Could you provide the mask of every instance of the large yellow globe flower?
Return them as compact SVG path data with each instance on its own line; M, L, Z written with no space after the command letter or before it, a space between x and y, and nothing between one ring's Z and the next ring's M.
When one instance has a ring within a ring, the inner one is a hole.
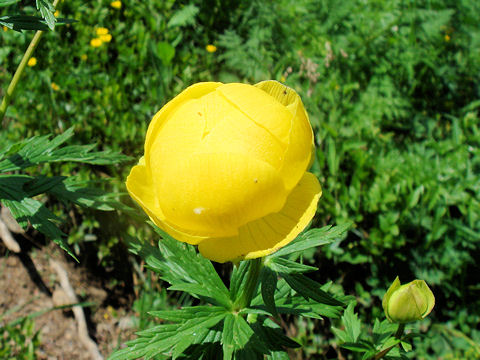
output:
M313 133L301 99L295 91L275 81L264 81L253 86L239 83L224 84L213 82L199 83L189 87L168 103L154 116L147 131L144 157L132 168L126 183L129 193L142 207L154 223L177 240L198 246L200 252L208 259L219 262L235 261L265 256L288 244L303 230L314 216L321 190L317 177L307 171L311 162L313 146Z

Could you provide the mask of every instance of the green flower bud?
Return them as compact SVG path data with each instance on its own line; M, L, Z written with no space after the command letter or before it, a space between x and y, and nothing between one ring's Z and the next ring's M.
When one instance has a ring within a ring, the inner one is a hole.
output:
M424 280L415 280L405 285L401 285L398 276L387 291L382 301L382 305L387 318L390 322L401 323L406 323L411 322L425 318L433 309L435 302L434 295Z

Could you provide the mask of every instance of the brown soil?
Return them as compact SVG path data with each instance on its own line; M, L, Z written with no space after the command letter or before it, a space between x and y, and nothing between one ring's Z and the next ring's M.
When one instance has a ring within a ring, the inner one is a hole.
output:
M98 345L100 351L105 358L127 340L134 338L134 316L127 301L120 306L115 308L109 305L108 297L109 293L104 288L103 281L94 277L84 268L75 264L67 259L62 251L53 243L42 248L31 251L27 254L15 255L11 254L0 256L0 324L39 311L52 308L62 302L63 293L60 288L56 273L51 267L49 261L52 258L61 264L68 274L69 280L80 302L90 302L95 304L84 309L89 327L90 336ZM40 340L41 344L36 353L36 359L77 359L86 360L91 358L85 347L78 340L77 325L72 310L53 310L35 318L35 328L40 330ZM1 315L12 309L16 311L2 319Z

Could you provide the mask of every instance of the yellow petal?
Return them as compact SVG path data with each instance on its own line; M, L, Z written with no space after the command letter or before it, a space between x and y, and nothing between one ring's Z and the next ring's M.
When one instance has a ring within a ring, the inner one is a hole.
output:
M181 105L188 101L198 99L207 94L213 91L218 87L222 85L222 83L208 82L204 82L195 84L187 88L164 106L155 114L148 128L145 143L145 152L146 162L150 164L150 156L149 151L153 142L155 142L159 133L172 115L181 108Z
M292 115L286 108L267 93L250 85L235 83L223 85L217 89L224 97L257 124L263 128L284 144L288 144Z
M292 89L276 81L270 80L258 83L254 86L259 88L274 98L288 109L291 113L293 117L288 139L288 147L283 160L283 164L280 170L281 175L284 180L286 188L290 189L295 186L308 168L312 157L313 145L313 134L309 119L299 95Z
M277 213L271 214L240 227L238 236L223 238L206 239L199 244L199 251L207 258L219 262L223 262L261 257L272 253L289 243L306 227L315 214L318 200L321 195L321 187L316 177L310 173L305 173L299 183L294 187L282 209Z
M186 232L176 228L167 222L159 205L156 194L154 190L154 186L145 166L145 161L143 156L137 165L133 167L127 179L126 183L127 189L131 197L139 204L154 223L159 227L168 233L177 240L191 244L196 245L206 238Z
M223 153L225 152L243 154L250 157L267 162L275 168L278 169L282 166L284 154L286 150L286 146L280 142L270 133L262 127L258 125L231 103L226 100L217 90L203 97L204 106L205 110L206 124L202 140L196 152L199 153Z
M162 175L153 179L156 183L156 190L162 211L169 223L180 229L185 229L189 233L205 236L232 236L238 234L238 227L273 212L279 211L283 206L288 194L284 188L283 181L278 175L278 171L269 164L241 154L219 153L211 154L195 154L179 159L172 160L164 158L164 167L170 171L165 171Z
M130 195L144 210L152 219L155 218L164 219L164 217L158 202L155 192L152 180L145 166L144 158L142 157L137 165L132 168L126 180L126 186Z

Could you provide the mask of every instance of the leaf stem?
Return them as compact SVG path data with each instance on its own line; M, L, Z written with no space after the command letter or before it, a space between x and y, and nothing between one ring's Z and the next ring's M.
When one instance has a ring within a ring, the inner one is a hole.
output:
M261 269L263 265L263 260L264 259L260 258L250 260L250 265L247 276L246 284L243 292L240 298L236 301L235 308L238 309L242 309L249 306L252 299L254 295L258 282L260 274Z
M378 353L371 359L376 360L383 358L391 349L392 349L399 344L396 344L385 349ZM394 336L396 338L400 340L403 334L405 328L405 324L400 323Z
M33 53L38 44L43 33L42 29L35 32L35 34L23 56L21 61L12 79L2 100L0 107L0 121L3 121L5 114L20 78L24 71L29 59ZM55 0L53 6L55 9L59 1L60 0Z

